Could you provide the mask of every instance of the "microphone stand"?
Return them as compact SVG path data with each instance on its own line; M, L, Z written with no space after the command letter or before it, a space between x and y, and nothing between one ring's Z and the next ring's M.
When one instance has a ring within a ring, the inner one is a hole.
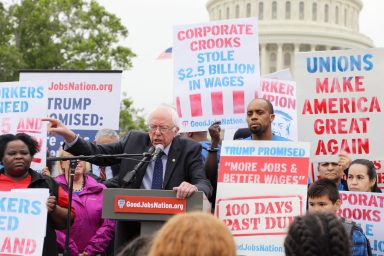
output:
M146 159L152 156L154 149L151 148L149 152L147 152L140 154L128 154L124 153L122 154L106 155L108 154L90 155L86 156L82 155L78 156L58 157L51 157L47 158L47 161L63 161L70 160L70 172L68 184L68 210L67 214L66 233L65 243L64 247L63 256L70 256L69 249L70 232L71 220L71 210L72 204L73 186L73 182L78 159L79 160L83 160L85 161L97 158L111 158L111 157L124 159L122 158L145 156L138 163L135 167L135 169L138 164L137 170L143 164Z
M65 256L69 256L69 244L70 236L71 216L72 199L73 189L73 183L75 171L77 165L77 161L76 159L72 159L71 161L70 159L70 173L69 177L68 196L68 207L67 218L66 233L64 250L63 255Z
M148 162L148 159L153 156L155 149L154 147L151 147L146 154L144 154L143 158L135 165L132 171L126 173L124 177L123 178L124 183L125 181L124 187L128 186L130 184L135 181L137 172L142 166L145 162Z
M70 156L64 157L49 157L48 156L47 161L60 161L73 160L77 160L90 161L91 159L104 158L112 158L121 159L133 157L146 156L152 156L152 153L146 152L145 153L137 154L125 154L127 153L119 154L107 154L87 155Z

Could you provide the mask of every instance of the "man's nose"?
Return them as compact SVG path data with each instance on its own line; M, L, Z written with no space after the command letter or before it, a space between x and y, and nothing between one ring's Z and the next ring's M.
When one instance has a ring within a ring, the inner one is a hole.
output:
M156 131L155 129L155 134L157 135L161 135L160 127L157 127Z
M319 211L319 210L318 206L311 206L311 208L310 212L313 213L318 213Z

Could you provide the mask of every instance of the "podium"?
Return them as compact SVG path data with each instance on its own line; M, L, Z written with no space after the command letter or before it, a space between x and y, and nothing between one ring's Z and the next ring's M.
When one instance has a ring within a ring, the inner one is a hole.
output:
M150 235L157 231L169 218L175 214L193 211L202 211L211 212L210 204L203 192L198 191L192 194L189 198L183 199L176 199L176 191L164 190L127 189L117 188L103 189L103 202L102 217L121 221L138 222L140 226L140 230L139 235ZM126 233L132 231L119 228L116 232L117 237L121 232Z

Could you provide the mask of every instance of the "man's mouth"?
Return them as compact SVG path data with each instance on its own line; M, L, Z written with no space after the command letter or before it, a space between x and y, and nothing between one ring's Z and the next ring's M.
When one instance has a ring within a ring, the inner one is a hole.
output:
M162 141L163 140L157 139L156 138L153 142L154 145L161 144L163 144Z
M258 123L251 123L250 126L252 128L256 127L260 127L261 125Z

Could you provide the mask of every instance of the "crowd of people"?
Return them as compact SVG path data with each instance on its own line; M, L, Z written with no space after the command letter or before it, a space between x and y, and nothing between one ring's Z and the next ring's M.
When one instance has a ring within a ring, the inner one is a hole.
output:
M48 188L51 196L47 200L48 215L47 222L47 234L45 238L43 255L56 255L65 249L66 226L68 213L68 183L73 179L73 189L71 215L72 221L69 248L70 255L149 255L153 256L170 255L236 255L236 246L232 236L224 224L211 214L197 213L182 214L173 217L153 236L137 238L141 232L136 222L130 221L115 221L102 218L102 190L108 188L161 189L175 191L176 197L182 199L187 198L197 191L202 191L215 208L218 170L220 162L220 122L215 122L207 131L179 134L178 114L172 107L162 105L154 109L147 117L149 132L131 131L121 138L112 130L101 130L93 143L83 139L57 119L43 118L48 124L48 133L63 136L64 144L60 156L120 154L139 154L149 151L158 145L162 145L163 149L155 161L148 161L127 181L127 173L133 170L138 162L133 159L109 158L95 158L85 161L78 161L73 178L69 176L69 161L58 161L55 170L59 175L53 175L54 170L46 168L40 173L30 169L33 156L38 152L37 142L27 134L21 133L15 135L7 134L0 136L0 161L3 166L0 170L0 191L9 191L15 188ZM291 225L284 244L286 255L370 255L370 245L362 230L351 221L335 217L341 203L338 191L382 192L377 185L377 176L374 164L367 159L356 159L352 161L346 154L341 154L338 162L318 162L319 179L308 186L308 215L298 216ZM239 130L234 137L246 140L263 140L286 141L287 139L272 133L272 124L274 117L273 105L267 100L259 98L251 101L247 108L247 118L248 128Z

